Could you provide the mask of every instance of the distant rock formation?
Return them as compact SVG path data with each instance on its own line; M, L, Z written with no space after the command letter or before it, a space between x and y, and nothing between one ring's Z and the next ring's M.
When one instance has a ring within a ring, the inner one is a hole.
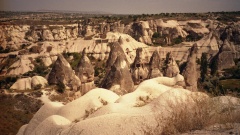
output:
M196 91L198 90L197 88L198 74L197 69L197 65L196 61L198 48L197 44L195 44L191 47L190 52L190 53L188 57L187 64L182 74L184 76L186 87L186 89L188 89L192 91Z
M111 50L107 61L106 64L107 71L108 70L110 70L112 65L113 65L117 58L117 57L121 56L127 63L127 65L129 65L127 61L126 55L125 54L122 48L121 47L119 42L114 42L111 46Z
M211 65L212 65L216 66L216 70L221 70L233 67L235 65L234 58L236 58L236 56L237 52L232 51L232 50L228 41L226 39L223 44L220 48L218 53L213 57L211 61Z
M170 53L168 58L166 60L167 64L166 62L167 66L165 72L165 76L168 77L174 77L178 74L180 73L179 67L178 66L172 54L173 53Z
M149 79L157 77L163 76L162 72L161 71L161 59L157 50L154 51L149 63L149 71L148 76L147 78Z
M149 23L146 21L139 21L141 22L137 22L133 23L132 27L132 31L133 31L132 35L135 39L140 41L141 42L148 44L152 44L152 42L151 38L153 34L154 33L150 30Z
M26 73L33 70L34 68L34 66L29 58L29 57L22 55L20 55L18 60L11 65L7 73L9 75L18 75Z
M32 77L18 79L17 82L14 83L10 88L10 89L17 90L28 90L45 88L46 85L47 87L48 83L47 81L44 77L40 76L34 76L31 78Z
M78 90L81 84L81 83L80 79L76 76L70 65L64 57L60 54L59 54L57 59L53 65L51 72L49 73L48 80L49 84L58 84L60 82L64 84L69 87L69 88L74 90Z
M94 69L89 59L86 54L86 50L85 47L82 53L82 56L75 71L77 76L81 81L81 88L80 90L82 95L86 93L90 90L94 88L95 87L94 82Z
M131 75L131 74L129 71L129 67L125 59L121 55L119 56L118 56L116 60L112 66L111 65L111 70L109 71L105 77L101 86L104 88L109 89L120 95L124 95L125 94L133 91L134 85Z
M142 82L143 80L147 79L148 75L148 69L146 65L147 61L145 61L145 57L143 53L143 49L142 48L138 48L136 51L136 56L134 61L131 67L132 79L133 77L134 84L138 84Z

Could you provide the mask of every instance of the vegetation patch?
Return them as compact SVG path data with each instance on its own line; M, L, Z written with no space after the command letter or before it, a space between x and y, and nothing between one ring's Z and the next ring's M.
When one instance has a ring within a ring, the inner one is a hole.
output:
M13 135L17 134L18 131L22 125L29 123L30 120L37 111L41 106L42 105L41 102L33 99L31 99L35 101L34 102L30 101L30 98L26 96L22 95L18 95L14 97L10 95L2 94L0 94L0 103L1 101L0 108L1 108L0 113L0 122L1 120L0 129L0 133L3 135ZM25 105L25 109L24 107Z
M39 57L37 58L36 58L34 62L32 63L34 63L34 67L33 71L30 71L22 75L24 76L28 76L32 77L36 75L43 76L43 77L47 75L49 73L50 69L44 65L43 60Z
M0 89L8 89L16 82L19 77L17 76L6 76L4 77L0 77Z
M72 69L76 69L78 64L79 63L82 56L80 55L83 53L79 52L81 53L74 52L72 53L66 52L68 53L63 53L64 58L68 61L72 68ZM70 58L71 56L72 58L73 59Z
M236 92L240 94L240 79L229 79L225 80L222 80L220 81L220 85L225 91Z

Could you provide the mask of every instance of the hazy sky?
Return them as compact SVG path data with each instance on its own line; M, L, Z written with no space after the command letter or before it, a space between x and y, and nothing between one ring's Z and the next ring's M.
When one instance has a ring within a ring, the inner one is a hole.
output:
M167 12L197 12L220 11L240 11L240 0L0 0L0 10L17 11L26 11L49 10L58 10L81 11L101 11L113 13L126 14L158 13Z

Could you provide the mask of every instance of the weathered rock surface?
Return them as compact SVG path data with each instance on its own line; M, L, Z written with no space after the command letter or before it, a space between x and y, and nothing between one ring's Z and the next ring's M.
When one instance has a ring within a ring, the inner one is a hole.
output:
M80 90L82 94L88 93L87 92L95 87L94 84L94 69L89 59L86 54L86 49L84 49L82 53L82 56L75 71L76 72L76 76L81 80L81 88Z
M178 66L173 56L172 57L172 53L170 53L169 56L170 57L166 59L167 63L166 62L167 66L165 71L165 75L164 76L170 77L174 77L178 74L180 73L179 67Z
M187 64L182 74L184 76L186 87L186 89L193 91L197 91L198 90L197 85L198 77L198 73L196 60L198 48L197 44L194 44L190 50L190 55L188 57Z
M165 134L181 134L177 131L183 126L182 120L177 119L180 117L184 117L184 121L188 121L186 123L192 124L192 121L196 121L195 126L199 126L199 121L201 121L208 124L221 122L222 120L226 120L224 124L230 121L230 126L234 120L231 118L239 118L239 108L240 102L239 98L227 96L211 97L204 93L198 92L192 92L188 90L174 87L178 81L184 81L184 79L180 74L173 78L159 77L147 80L141 83L134 92L129 93L120 97L108 90L98 88L93 90L73 101L65 105L59 103L53 102L46 104L38 111L27 125L22 126L17 135L47 134L51 135L62 134L60 135L79 134L83 135L116 134L135 134L142 135L149 133L156 135ZM233 133L237 133L239 128L235 128ZM211 130L219 129L218 126L213 128ZM203 134L209 134L209 132L203 132ZM222 132L213 132L219 134ZM210 116L214 119L209 119ZM230 132L223 132L229 134ZM230 110L229 108L235 108ZM234 116L230 118L226 117ZM194 128L189 128L190 130Z
M145 80L146 78L147 80L148 75L148 71L149 73L148 68L146 64L149 62L145 59L145 57L143 51L143 49L142 48L138 48L136 51L136 56L134 62L131 67L132 79L133 77L134 84L138 84Z
M139 42L138 42L133 38L130 36L126 34L116 33L108 32L107 35L108 40L109 38L109 42L119 42L120 45L124 52L126 56L127 60L128 63L131 64L133 63L136 56L136 49L139 48L143 48L143 53L147 60L148 58L149 60L150 56L148 49L149 45L148 47L146 44Z
M4 49L9 48L7 49L14 50L18 50L21 46L23 44L27 42L25 39L25 32L26 34L29 28L29 26L25 25L8 25L4 26L6 25L1 25L0 28L0 46Z
M214 61L215 62L217 63L217 70L221 70L233 67L235 64L234 60L236 56L237 52L232 51L232 49L231 49L229 44L227 40L225 40L223 44L219 50L219 51L212 59L211 61L212 65Z
M61 54L59 54L57 59L54 64L50 73L49 72L48 80L49 84L58 84L60 82L64 84L74 90L78 90L81 83L80 79L76 76L70 65L66 60Z
M44 77L40 76L33 76L31 79L31 77L19 79L10 87L10 89L19 90L28 90L35 89L46 88L44 87L48 85L48 84L47 80Z
M163 76L162 72L161 71L161 59L157 50L154 51L149 63L149 71L148 76L147 78L149 79L157 77Z
M31 61L29 57L21 56L19 56L19 59L11 65L9 69L8 68L8 73L6 74L11 75L20 75L33 70L34 68L34 66Z
M103 88L109 89L120 95L124 95L125 94L133 91L134 85L131 75L130 70L129 72L129 67L126 61L122 55L119 55L116 59L114 63L111 67L111 69L107 74L104 79L102 85Z
M107 61L106 63L106 67L108 71L115 62L117 58L117 57L121 57L122 58L127 62L127 59L125 54L122 48L119 43L120 42L114 42L111 46L111 50ZM127 65L129 65L128 63Z

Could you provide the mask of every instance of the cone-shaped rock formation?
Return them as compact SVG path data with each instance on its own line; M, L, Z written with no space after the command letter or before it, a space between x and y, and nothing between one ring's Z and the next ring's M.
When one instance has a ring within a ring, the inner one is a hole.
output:
M124 52L119 43L120 42L115 42L111 45L111 49L106 65L107 71L111 69L111 67L114 63L119 55L120 56L127 62L127 59ZM126 64L129 65L129 63Z
M234 52L231 48L229 44L228 40L225 40L223 44L220 48L218 53L215 55L211 61L211 65L215 65L217 70L221 70L233 67L235 64L234 60L237 56L237 52Z
M163 76L163 74L161 72L161 61L160 56L157 50L154 51L149 63L149 68L148 79L154 78L156 77Z
M74 90L78 90L81 84L81 83L80 79L76 76L70 65L64 57L60 54L59 54L57 59L53 66L51 71L48 77L48 80L49 84L57 84L61 82L62 83Z
M125 94L133 91L134 85L133 81L131 77L131 74L129 70L129 67L125 59L120 55L121 56L118 56L116 60L112 66L111 65L111 69L107 74L103 81L102 86L104 88L109 89L120 95L124 95Z
M146 64L146 62L144 58L145 58L143 54L143 50L142 48L138 48L136 51L136 56L133 64L132 65L131 70L132 76L134 83L134 84L138 84L142 82L143 80L147 79L148 75L148 70Z
M172 57L172 53L170 53L168 58L166 59L167 63L166 62L167 66L165 72L165 76L170 77L174 77L178 74L180 73L179 67L178 66L173 56Z
M86 50L85 47L82 53L82 56L75 71L77 76L81 81L82 85L81 83L81 88L80 90L82 94L88 93L87 92L95 87L94 82L94 69L89 59L86 54Z
M190 49L190 51L187 62L186 66L182 74L183 74L185 80L186 88L192 91L197 91L197 83L198 79L197 66L196 60L197 56L197 51L198 49L197 44L194 44Z

